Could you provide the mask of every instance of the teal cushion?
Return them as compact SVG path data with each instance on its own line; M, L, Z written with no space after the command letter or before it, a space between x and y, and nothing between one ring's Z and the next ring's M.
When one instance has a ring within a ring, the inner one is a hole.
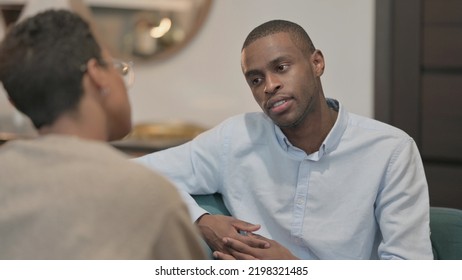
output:
M217 214L226 215L230 216L230 214L223 202L221 194L217 193L209 195L194 195L192 196L200 206L210 213L213 214Z
M430 217L431 239L435 259L446 260L462 260L462 210L450 208L434 207L430 207Z

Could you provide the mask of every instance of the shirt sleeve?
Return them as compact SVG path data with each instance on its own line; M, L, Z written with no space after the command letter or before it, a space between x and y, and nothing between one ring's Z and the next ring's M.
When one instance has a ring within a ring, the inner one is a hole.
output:
M382 240L378 248L379 259L433 259L430 237L429 214L429 200L428 187L421 158L416 145L412 139L406 139L395 150L390 160L383 183L376 200L375 213L380 229L382 236Z
M165 176L174 184L188 208L192 220L194 221L207 212L197 204L191 195L213 194L220 191L222 184L222 166L224 162L222 144L225 140L224 139L222 126L218 126L201 134L191 141L179 146L157 152L134 159L134 161L142 164L153 170L158 172Z

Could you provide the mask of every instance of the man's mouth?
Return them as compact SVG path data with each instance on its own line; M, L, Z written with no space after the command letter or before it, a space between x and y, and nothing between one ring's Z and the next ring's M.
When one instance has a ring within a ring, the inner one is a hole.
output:
M274 103L270 102L269 105L268 109L274 113L280 113L286 110L288 107L290 103L290 98L285 98L275 101Z
M275 108L280 106L287 102L286 100L281 100L277 102L272 105L271 108Z

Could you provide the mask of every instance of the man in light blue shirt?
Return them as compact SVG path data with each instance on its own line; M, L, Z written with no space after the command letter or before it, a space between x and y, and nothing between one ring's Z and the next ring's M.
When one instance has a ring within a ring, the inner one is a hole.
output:
M315 49L309 37L301 26L287 21L275 20L260 25L249 34L242 49L241 63L243 72L253 94L264 113L249 113L235 116L183 145L142 157L138 161L164 174L177 185L207 243L215 250L214 257L223 259L432 259L429 224L429 206L428 189L421 158L413 139L401 130L380 122L349 113L338 101L324 97L320 78L324 70L324 59L321 51ZM195 203L189 194L210 194L215 192L222 193L225 204L233 217L210 215Z

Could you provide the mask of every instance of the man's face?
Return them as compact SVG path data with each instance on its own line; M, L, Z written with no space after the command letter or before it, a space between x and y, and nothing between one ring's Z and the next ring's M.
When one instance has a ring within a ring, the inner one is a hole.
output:
M300 48L296 46L288 33L281 32L257 39L243 50L241 56L241 64L244 75L256 101L265 113L272 119L274 123L281 127L295 127L302 123L318 99L321 89L319 76L321 76L324 68L324 61L322 55L318 50L313 53L304 54Z

